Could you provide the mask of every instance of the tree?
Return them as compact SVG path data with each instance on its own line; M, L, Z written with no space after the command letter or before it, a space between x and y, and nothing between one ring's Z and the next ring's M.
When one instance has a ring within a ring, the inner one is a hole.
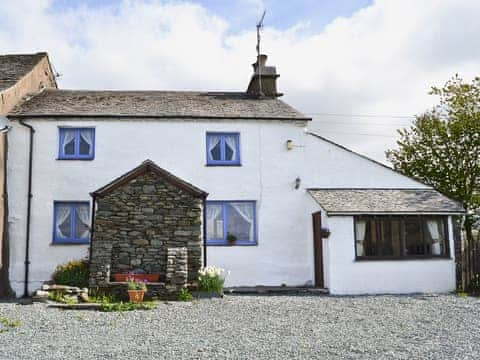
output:
M464 225L467 238L472 240L472 228L480 209L480 77L475 78L471 83L464 83L460 76L456 75L441 88L432 87L431 94L440 96L440 103L431 110L417 116L411 128L398 130L401 139L397 143L399 149L393 149L386 152L387 157L392 163L395 169L424 183L430 185L439 191L452 198L462 201L467 211Z

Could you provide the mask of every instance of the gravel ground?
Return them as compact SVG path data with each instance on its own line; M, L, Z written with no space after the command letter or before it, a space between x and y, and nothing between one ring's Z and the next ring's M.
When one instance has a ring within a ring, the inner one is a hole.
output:
M299 358L346 359L480 359L480 299L443 295L439 296L391 296L357 297L301 296L229 296L223 299L208 299L186 303L159 303L155 310L118 313L104 313L92 311L68 311L50 308L43 304L19 305L12 303L0 303L0 319L20 320L21 324L0 333L0 359L7 359L160 359L164 358L201 359L287 359ZM1 323L0 329L7 329Z

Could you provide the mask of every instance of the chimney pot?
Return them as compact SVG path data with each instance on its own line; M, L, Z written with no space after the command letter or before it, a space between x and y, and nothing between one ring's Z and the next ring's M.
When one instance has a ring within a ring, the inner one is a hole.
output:
M279 76L276 72L276 68L273 66L266 66L266 62L268 57L264 54L257 55L257 61L253 65L254 72L250 81L247 91L247 93L255 96L276 97L282 96L282 94L277 92L276 80Z
M259 56L258 54L258 58L257 61L258 65L263 67L264 66L265 66L268 56L264 54L260 54Z

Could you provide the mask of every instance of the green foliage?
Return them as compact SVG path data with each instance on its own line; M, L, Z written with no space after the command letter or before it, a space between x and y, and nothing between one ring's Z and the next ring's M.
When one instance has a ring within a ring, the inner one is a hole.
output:
M128 291L129 290L142 290L146 291L147 290L146 281L138 280L132 277L128 277L127 280Z
M177 296L177 300L186 302L194 300L193 299L193 297L189 290L185 288L183 288Z
M48 295L48 299L52 301L63 303L64 301L62 293L58 291L50 291Z
M106 293L100 291L94 290L90 290L89 298L89 302L92 303L104 303L108 304L118 302L118 300L115 295Z
M407 175L415 178L431 186L450 197L462 201L469 212L465 224L465 229L470 239L472 235L472 226L475 220L475 214L480 208L480 77L476 77L469 85L456 75L441 88L433 87L431 93L440 97L440 103L430 111L416 117L414 124L408 129L399 130L400 139L397 143L398 149L386 151L387 158L392 162L395 169Z
M153 302L132 303L130 302L118 302L116 303L102 303L99 310L103 312L119 312L123 311L144 310L150 310L155 308L156 304Z
M223 276L224 270L213 266L209 266L199 271L199 278L198 283L199 291L208 292L221 293L223 292L224 282L225 280Z
M475 273L477 274L474 274L473 278L470 283L469 290L468 288L470 294L475 295L480 295L480 273Z
M65 285L78 287L82 288L84 287L88 287L89 273L88 264L88 260L74 260L58 266L57 267L53 275L53 280L56 284L61 285Z
M11 320L7 318L3 317L0 317L0 325L1 323L2 327L0 327L0 333L6 332L10 330L12 328L19 327L21 324L22 323L18 320Z

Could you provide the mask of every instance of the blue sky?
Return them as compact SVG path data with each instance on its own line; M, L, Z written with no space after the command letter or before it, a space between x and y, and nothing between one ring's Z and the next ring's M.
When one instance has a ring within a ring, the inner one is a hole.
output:
M287 29L298 24L309 24L308 29L309 33L322 30L328 23L338 17L348 17L358 10L372 4L373 0L249 0L193 0L189 1L173 1L177 3L186 2L200 5L222 18L228 19L230 32L237 32L254 28L263 10L267 10L265 25L281 30ZM73 8L81 5L93 8L98 7L114 7L120 4L120 0L85 0L81 1L63 0L54 0L51 8L55 11L62 11L68 8Z
M169 0L13 0L0 2L0 53L47 51L54 66L62 75L58 80L61 88L84 89L143 89L221 91L243 91L247 86L255 57L255 25L263 10L267 10L262 38L262 51L268 55L268 64L276 66L279 73L278 90L286 95L282 99L314 119L311 128L336 141L385 162L384 150L395 147L396 129L409 125L412 116L429 109L439 100L428 94L431 86L441 86L456 72L467 81L480 74L480 43L479 0L193 0L189 1Z

